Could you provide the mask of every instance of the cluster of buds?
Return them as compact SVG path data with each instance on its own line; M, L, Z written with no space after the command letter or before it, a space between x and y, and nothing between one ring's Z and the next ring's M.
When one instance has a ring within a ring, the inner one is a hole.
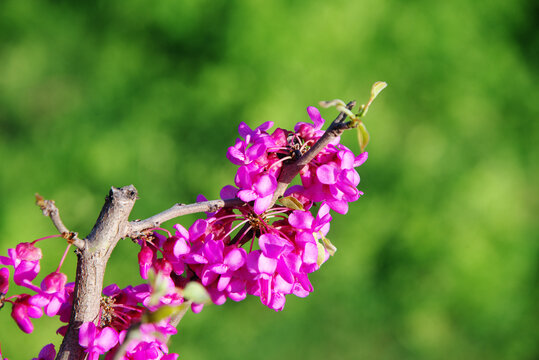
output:
M298 122L292 131L278 128L270 132L273 122L267 122L254 129L242 122L239 126L239 137L225 156L238 167L233 184L223 187L220 193L223 200L238 199L237 205L220 208L195 221L188 229L179 224L175 224L173 233L161 228L152 228L133 239L140 247L138 262L142 284L121 289L115 284L104 287L99 316L95 321L82 324L79 330L79 344L92 360L106 354L106 359L176 359L178 354L168 354L167 337L177 332L170 320L190 307L196 314L208 303L221 305L228 299L240 301L251 295L258 297L264 305L278 312L284 308L287 295L307 296L314 290L308 275L320 268L337 249L326 237L332 220L331 210L341 214L347 214L349 203L357 200L363 193L356 188L361 179L355 169L367 160L367 152L356 155L340 142L340 136L335 136L299 170L300 183L278 193L283 170L309 152L325 134L322 128L325 121L316 107L308 107L307 112L311 122ZM54 235L28 243L21 243L0 258L0 307L7 303L12 305L11 315L23 332L31 333L34 328L31 320L44 316L59 316L60 322L69 323L74 297L74 283L67 283L67 276L60 271L67 249L56 271L46 275L39 286L33 283L39 272L42 252L35 244ZM47 344L36 359L52 359L57 355L53 345ZM12 269L14 284L30 291L7 297ZM367 111L364 107L361 113L351 117L354 126L361 125L359 118ZM65 336L68 326L63 324L56 333ZM324 104L335 105L341 110L343 102L336 101ZM201 194L196 201L207 201Z

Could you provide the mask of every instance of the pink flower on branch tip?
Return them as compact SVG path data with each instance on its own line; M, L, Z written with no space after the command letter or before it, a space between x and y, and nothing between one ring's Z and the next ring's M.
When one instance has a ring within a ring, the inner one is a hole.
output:
M314 125L309 123L301 122L297 123L294 128L295 132L300 136L305 139L312 139L316 137L321 137L325 133L321 130L325 122L317 108L312 106L307 107L307 111L309 118L313 121Z

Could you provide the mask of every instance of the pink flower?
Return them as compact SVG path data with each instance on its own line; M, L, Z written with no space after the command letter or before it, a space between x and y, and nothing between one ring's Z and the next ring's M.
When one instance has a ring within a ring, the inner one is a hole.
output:
M37 248L31 243L19 243L15 249L8 249L8 257L0 256L0 265L14 266L14 275L13 280L17 285L26 287L37 292L40 289L31 282L36 277L40 270L40 263L39 261L42 257L41 249Z
M321 129L325 122L317 108L311 106L307 107L307 112L311 120L313 121L314 125L309 123L301 122L297 123L294 128L295 132L304 139L311 139L317 137L321 137L324 133Z
M33 304L45 309L46 315L51 317L55 315L59 312L61 305L66 301L66 295L64 289L67 281L67 277L65 274L58 272L53 272L45 277L42 282L40 291L30 299Z
M39 354L37 358L33 358L32 360L54 360L56 356L56 351L54 346L52 343L43 347Z
M138 256L139 269L141 277L144 279L148 279L148 272L152 265L155 260L156 256L154 252L145 242L142 246Z
M150 359L175 360L178 358L178 354L168 354L168 348L166 344L165 339L169 336L177 333L177 329L173 326L169 324L168 320L166 320L153 324L148 323L140 325L140 332L138 338L130 339L123 359ZM121 331L119 338L119 344L123 343L125 341L126 331ZM113 350L110 354L114 353L114 348ZM105 359L109 359L108 355Z
M235 180L236 185L240 188L238 195L240 199L246 202L254 201L254 205L253 209L256 214L262 214L269 206L273 197L273 194L277 187L277 182L275 176L269 173L263 174L258 174L254 172L250 172L246 166L243 166L238 169Z
M31 299L30 295L26 294L21 294L13 303L11 315L12 317L23 332L28 333L32 333L34 328L30 318L39 318L44 314L40 307L35 305L31 303L30 299Z
M9 282L10 272L8 268L1 268L0 271L0 295L3 294L3 295L7 294L9 287Z
M98 328L93 322L88 322L82 324L79 330L79 343L89 355L89 360L97 360L100 355L104 354L114 347L118 342L118 332L111 327L106 327L102 329Z
M146 300L150 294L148 285L144 284L136 287L128 286L122 290L115 284L111 284L103 289L103 294L107 296L110 300L110 306L106 313L101 314L101 321L103 325L108 325L118 331L125 330L134 322L139 320L143 312L144 308L138 304Z
M233 164L238 165L247 165L256 160L265 154L267 147L262 141L256 143L249 147L247 147L247 143L238 139L237 138L236 144L228 149L226 156Z

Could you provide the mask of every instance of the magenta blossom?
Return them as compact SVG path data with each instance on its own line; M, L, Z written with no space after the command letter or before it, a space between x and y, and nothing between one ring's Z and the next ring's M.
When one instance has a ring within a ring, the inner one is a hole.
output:
M9 282L10 272L8 268L1 268L0 271L0 295L3 294L3 295L7 294L9 287Z
M67 277L65 274L58 272L53 272L45 277L42 282L40 291L35 295L31 299L32 304L36 305L42 308L44 308L46 315L52 317L58 313L62 304L66 301L66 294L64 290L67 281Z
M32 280L36 277L40 270L40 260L42 257L41 249L37 248L31 243L19 243L15 249L8 249L8 257L0 256L0 265L14 266L14 275L13 279L16 284L20 286L24 286L35 291L39 291L38 287L32 284Z
M87 322L82 324L79 330L79 343L85 350L85 352L89 354L88 359L91 360L97 360L101 354L105 354L117 344L119 339L117 331L110 327L106 327L102 329L98 328L93 322Z
M54 360L56 356L56 351L54 346L52 343L43 347L39 354L37 358L33 358L32 360Z
M269 206L273 197L273 194L277 187L277 182L275 176L267 173L263 174L250 173L247 167L243 166L238 169L235 180L236 184L240 189L237 194L240 199L246 202L254 201L254 205L253 209L256 214L262 214Z
M11 315L21 330L26 333L32 333L34 328L30 318L39 318L44 314L40 307L31 303L31 299L30 295L26 294L21 294L13 303Z

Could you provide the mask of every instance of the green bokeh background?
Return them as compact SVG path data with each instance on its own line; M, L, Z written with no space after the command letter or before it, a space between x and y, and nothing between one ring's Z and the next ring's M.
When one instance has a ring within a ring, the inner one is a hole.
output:
M200 315L187 315L170 347L185 359L535 359L539 358L539 218L539 116L537 3L531 0L475 2L467 0L437 1L360 0L356 1L101 1L96 4L65 1L3 0L0 6L0 250L3 254L17 243L56 233L34 204L34 192L55 200L68 227L84 236L91 229L110 186L136 185L140 194L132 218L145 218L178 202L194 202L198 193L217 199L220 187L231 182L236 168L224 159L227 147L234 143L238 122L244 121L253 126L268 120L287 128L307 119L304 107L334 98L367 100L371 83L382 79L390 84L372 107L366 120L371 134L368 162L359 169L365 194L345 216L334 216L330 237L340 250L312 279L316 291L304 300L289 296L284 311L277 313L262 306L257 298L208 307ZM3 355L15 360L32 358L46 342L59 343L57 319L38 319L35 333L24 336L9 317L10 305L1 312L0 338ZM124 286L137 280L136 248L126 239L112 256L106 280ZM63 245L54 240L42 243L45 259L42 271L52 271L61 256ZM343 143L358 151L354 132L344 136ZM321 111L327 120L336 116L335 110ZM74 269L73 255L64 266ZM194 217L180 219L188 227Z

